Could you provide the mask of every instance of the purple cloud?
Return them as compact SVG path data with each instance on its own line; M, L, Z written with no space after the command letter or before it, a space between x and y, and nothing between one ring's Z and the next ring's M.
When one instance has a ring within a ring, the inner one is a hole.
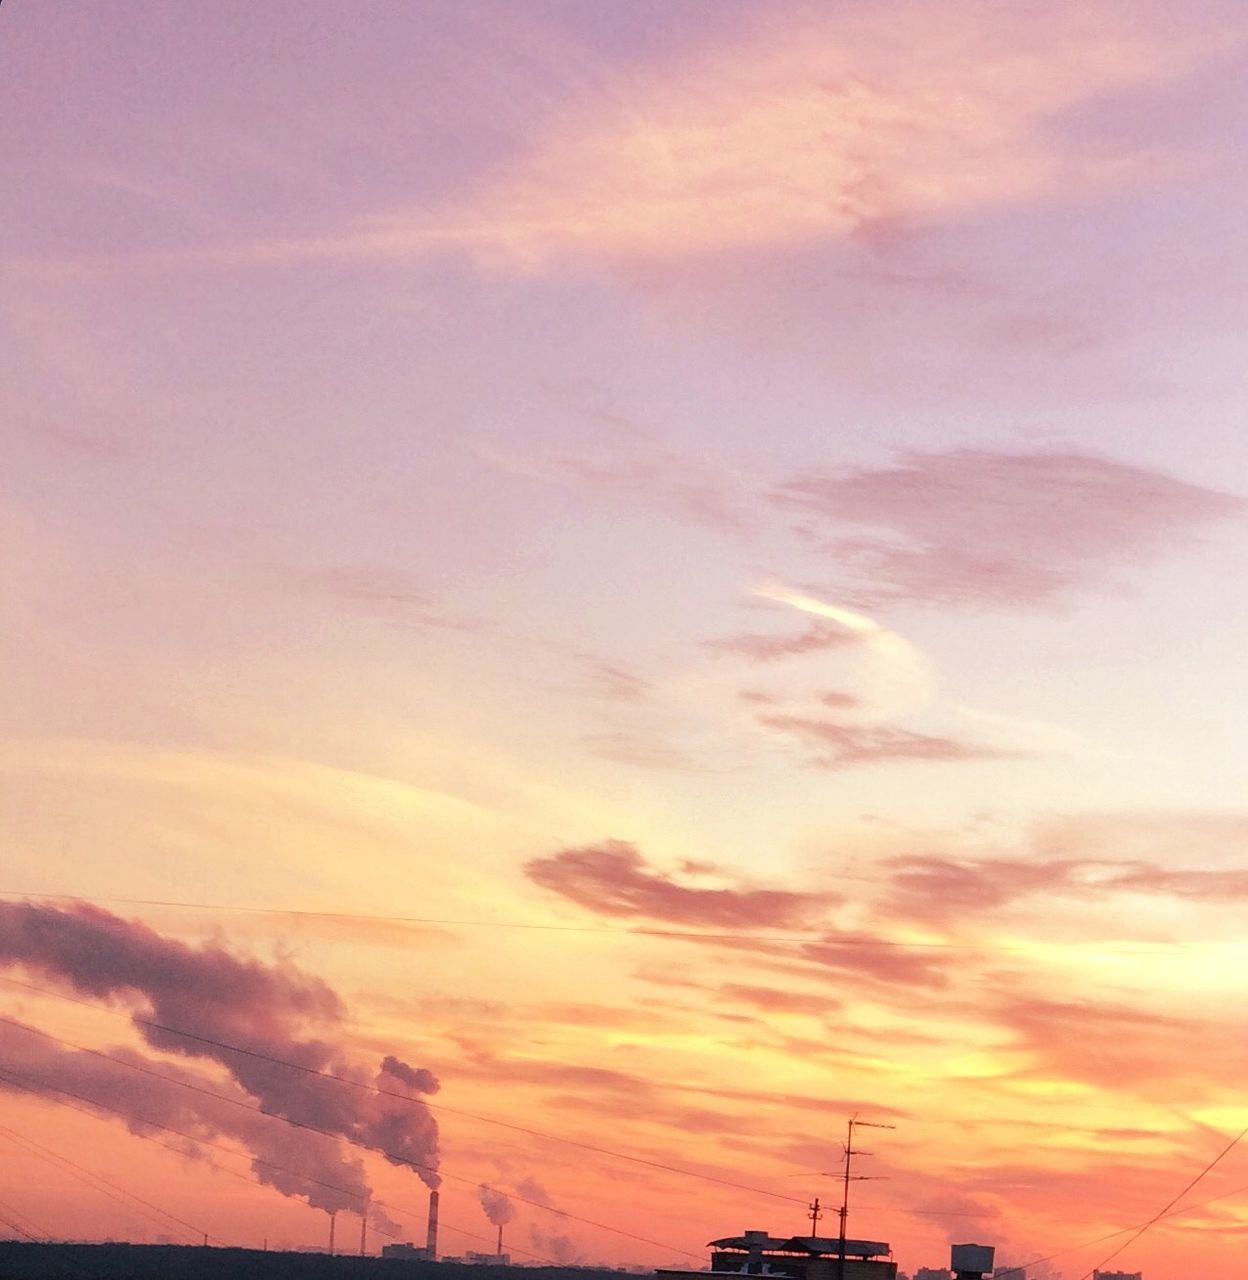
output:
M526 863L525 873L535 883L601 915L615 917L639 917L692 927L744 928L802 928L836 900L836 895L766 889L747 885L719 888L692 887L651 868L634 845L619 841L607 841L600 844L567 849Z
M1007 906L1023 898L1044 895L1103 899L1116 894L1135 894L1186 899L1206 903L1236 903L1248 898L1248 870L1241 868L1169 868L1147 860L1117 861L1074 858L1039 859L1017 858L962 859L933 855L908 855L889 860L891 870L889 911L910 918L936 923L961 912L986 912Z
M1217 522L1243 514L1248 504L1239 496L1188 483L1156 471L1073 450L1029 453L964 448L941 452L910 452L890 466L797 477L774 493L776 503L800 516L802 530L856 572L876 597L977 606L1032 606L1056 604L1074 593L1101 586L1117 569L1155 561ZM847 532L854 527L878 532L858 535Z
M948 737L921 733L889 725L871 724L854 725L831 719L768 712L757 717L758 723L815 749L817 753L811 762L819 767L837 770L882 763L914 761L941 762L960 762L1017 757L1016 752Z
M862 643L860 637L840 624L830 621L819 621L794 634L744 633L703 642L705 648L742 657L755 662L763 663Z

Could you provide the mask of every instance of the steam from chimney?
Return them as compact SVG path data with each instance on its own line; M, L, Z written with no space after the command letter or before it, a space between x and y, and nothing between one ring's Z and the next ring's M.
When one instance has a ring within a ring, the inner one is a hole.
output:
M493 1188L486 1184L481 1184L478 1188L478 1194L481 1205L490 1223L501 1228L513 1219L515 1212L513 1203L506 1194Z
M382 1059L381 1070L401 1084L419 1092L434 1093L440 1088L437 1079L426 1068L414 1069L395 1057L388 1055Z
M576 1241L571 1236L555 1232L548 1232L535 1225L529 1225L529 1239L535 1250L548 1257L554 1262L561 1265L583 1265L585 1260Z
M252 1155L252 1170L258 1181L328 1212L358 1210L369 1189L362 1163L334 1138L292 1127L254 1109L254 1100L234 1083L123 1047L108 1050L120 1063L82 1051L64 1048L23 1024L0 1021L0 1088L47 1093L95 1103L104 1115L121 1114L130 1132L160 1135L159 1125L205 1143L225 1139L239 1142ZM158 1074L147 1075L125 1067L122 1061ZM180 1081L206 1093L193 1092L176 1082Z
M381 1208L375 1205L369 1211L369 1221L372 1228L380 1233L396 1237L400 1235L402 1230L401 1224L392 1218Z
M439 1185L437 1123L419 1095L435 1093L439 1083L433 1073L386 1054L375 1073L350 1059L337 1041L346 1012L339 996L325 983L284 961L273 965L238 957L216 943L194 947L86 903L66 908L28 903L0 903L0 966L12 966L97 1000L128 1002L138 1034L155 1049L218 1064L230 1074L238 1096L263 1113L245 1111L94 1059L94 1074L80 1056L39 1045L35 1037L5 1028L2 1041L37 1049L39 1078L47 1088L74 1088L131 1116L143 1116L209 1137L221 1133L244 1141L255 1157L256 1178L328 1212L346 1208L358 1213L371 1190L359 1159L347 1156L335 1138L286 1126L267 1117L284 1117L383 1153L394 1164L412 1168L431 1189ZM218 1081L127 1050L118 1050L152 1069L221 1092ZM346 1196L266 1167L267 1159L350 1190ZM323 1072L386 1090L390 1098L310 1073ZM151 1114L154 1105L181 1123ZM293 1071L284 1061L309 1069Z

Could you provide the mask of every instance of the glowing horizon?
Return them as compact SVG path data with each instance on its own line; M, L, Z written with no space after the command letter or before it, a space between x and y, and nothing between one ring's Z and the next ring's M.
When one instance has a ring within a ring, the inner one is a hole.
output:
M1244 36L1237 6L1103 0L1030 9L971 0L753 6L737 0L435 4L134 4L109 8L5 5L7 182L0 242L3 431L0 788L6 871L0 879L0 1199L36 1234L324 1247L327 1205L371 1198L378 1242L424 1238L423 1151L441 1169L444 1252L492 1247L499 1216L515 1257L661 1266L705 1257L705 1241L752 1228L799 1232L854 1112L898 1126L869 1144L878 1182L853 1193L850 1231L890 1241L904 1270L941 1265L954 1238L995 1243L1002 1266L1059 1254L1028 1280L1077 1280L1159 1209L1244 1127L1237 1001L1248 872L1242 663L1248 467L1242 420ZM1162 1280L1233 1270L1248 1204L1248 1150L1237 1147L1113 1264ZM144 1127L138 1080L171 1132Z

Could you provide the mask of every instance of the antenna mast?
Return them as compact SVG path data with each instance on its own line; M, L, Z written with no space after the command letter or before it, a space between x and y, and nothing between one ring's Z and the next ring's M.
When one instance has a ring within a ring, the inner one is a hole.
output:
M870 1155L870 1152L856 1150L853 1145L855 1128L860 1127L870 1127L884 1129L895 1129L895 1125L859 1120L856 1115L847 1121L847 1136L844 1149L843 1193L841 1206L838 1210L839 1224L839 1241L837 1261L837 1280L845 1280L845 1260L849 1189L850 1182L864 1180L882 1180L868 1175L851 1175L851 1163L853 1155Z

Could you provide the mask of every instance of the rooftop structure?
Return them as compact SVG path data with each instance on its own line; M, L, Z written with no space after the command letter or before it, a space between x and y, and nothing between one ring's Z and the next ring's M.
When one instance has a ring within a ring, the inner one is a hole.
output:
M979 1280L994 1269L995 1247L975 1243L963 1243L951 1245L951 1269L957 1280Z
M708 1245L712 1250L710 1274L771 1277L775 1280L897 1280L897 1265L891 1259L891 1248L887 1242L845 1239L843 1274L841 1264L841 1243L838 1238L815 1236L773 1237L767 1231L749 1230L738 1236L714 1240ZM707 1272L662 1269L657 1274L665 1280L687 1280L691 1277L707 1278Z

